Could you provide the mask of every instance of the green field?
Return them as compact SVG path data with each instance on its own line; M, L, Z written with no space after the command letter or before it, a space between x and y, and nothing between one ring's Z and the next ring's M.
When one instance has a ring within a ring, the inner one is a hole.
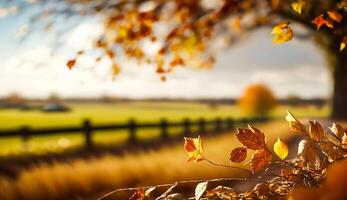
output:
M184 118L189 118L193 120L203 117L206 119L213 119L217 117L231 117L235 119L243 117L247 117L235 106L228 105L212 106L205 104L196 103L152 102L131 102L127 103L112 103L104 104L93 103L67 104L73 111L65 113L45 113L38 111L0 110L0 129L9 129L18 128L25 125L33 128L48 127L55 127L71 125L79 126L84 119L90 119L93 124L114 123L125 122L132 118L139 122L158 122L161 118L165 118L171 121L178 121ZM28 142L23 143L20 138L4 138L0 139L0 155L16 154L21 153L45 153L49 151L61 151L83 145L83 139L82 135L65 133L67 134L31 138ZM328 106L320 109L313 106L303 107L290 107L278 106L270 115L273 117L284 117L287 109L291 110L297 117L314 117L316 118L328 116L329 112ZM105 132L97 132L93 135L93 139L98 145L118 143L124 142L127 138L127 132L116 132L109 131ZM147 139L157 137L160 131L154 129L137 132L140 139ZM170 130L170 132L176 133L181 130Z

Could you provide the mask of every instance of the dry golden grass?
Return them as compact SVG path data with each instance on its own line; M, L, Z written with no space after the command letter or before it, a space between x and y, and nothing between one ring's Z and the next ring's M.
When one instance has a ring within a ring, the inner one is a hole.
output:
M68 163L56 163L52 165L43 165L37 166L29 170L22 172L18 178L14 180L0 177L0 199L4 200L11 199L33 199L37 200L42 199L78 199L79 196L83 196L97 192L111 190L117 188L175 182L175 181L193 179L206 179L224 177L234 177L242 175L240 171L224 168L212 166L206 162L194 163L186 163L187 156L183 149L183 143L169 148L165 148L157 151L134 154L130 154L123 157L118 157L110 155L90 160L79 160ZM202 138L206 155L212 160L223 163L228 163L228 156L232 148L239 145L234 134L227 134L214 137ZM267 134L268 144L273 144L274 140L279 136L285 141L291 135L288 127L284 120L280 122L273 122L257 126Z

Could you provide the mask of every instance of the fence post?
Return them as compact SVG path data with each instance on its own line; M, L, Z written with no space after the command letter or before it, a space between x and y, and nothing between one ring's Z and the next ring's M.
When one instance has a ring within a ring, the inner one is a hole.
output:
M128 123L129 133L129 135L128 142L132 144L136 143L136 127L137 129L136 121L134 119L130 119Z
M227 129L230 130L233 128L233 119L229 117L226 119Z
M184 136L189 136L191 135L191 131L190 129L191 123L189 118L185 118L183 121L183 132Z
M162 139L167 139L168 137L168 123L166 119L164 118L160 120L160 124L161 136Z
M206 126L205 119L204 118L200 118L198 122L199 126L199 132L202 134L206 133L206 128L205 124Z
M218 134L222 129L222 123L221 118L217 117L215 120L215 130Z
M90 120L84 120L83 125L84 134L85 140L85 145L86 149L91 149L93 148L92 135L92 126Z
M23 148L25 151L28 150L28 141L30 137L30 128L27 126L22 126L21 129L21 134L22 138Z

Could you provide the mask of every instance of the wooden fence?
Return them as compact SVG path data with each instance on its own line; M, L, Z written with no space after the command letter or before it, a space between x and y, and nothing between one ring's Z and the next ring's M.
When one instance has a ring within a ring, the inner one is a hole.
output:
M188 136L192 135L192 128L194 127L198 128L197 134L203 134L209 132L214 132L216 133L233 129L235 124L242 125L249 123L260 122L267 119L258 118L234 120L231 118L227 118L223 119L218 117L213 120L208 120L201 118L197 120L193 120L186 118L178 122L170 122L165 118L156 123L140 123L131 118L127 123L117 124L110 124L98 125L94 124L89 120L84 120L81 126L76 126L56 128L49 128L33 129L28 126L24 126L18 129L8 130L0 130L0 139L6 137L21 137L24 142L28 141L31 137L38 136L69 133L78 134L84 134L85 148L90 149L94 146L92 138L93 132L98 131L114 130L116 135L118 130L128 130L128 142L132 144L140 142L137 138L137 131L141 129L159 128L160 132L160 139L170 139L169 128L174 127L179 127L183 129L182 136Z

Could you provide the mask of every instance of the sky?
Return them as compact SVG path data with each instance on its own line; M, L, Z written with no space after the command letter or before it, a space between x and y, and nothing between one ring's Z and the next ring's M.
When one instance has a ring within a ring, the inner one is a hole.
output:
M114 96L132 98L238 98L248 85L254 83L263 83L269 86L277 97L282 98L291 95L298 95L305 98L318 97L329 97L331 90L330 76L322 53L312 42L295 39L285 44L279 45L273 44L269 29L262 29L249 35L240 42L230 48L224 49L217 54L217 62L211 70L200 70L188 68L179 69L173 74L169 75L166 82L161 82L153 67L138 65L134 62L122 62L121 74L113 82L108 60L103 60L96 68L89 65L94 59L90 56L86 55L79 60L77 65L73 70L69 70L65 64L80 48L90 48L92 44L92 39L97 37L102 31L102 25L92 19L82 20L65 34L59 45L59 50L55 50L52 45L57 40L52 34L43 32L35 32L23 43L19 42L16 35L26 21L25 16L18 17L14 16L0 17L0 98L16 92L28 98L45 98L53 94L57 94L62 97L89 97Z

